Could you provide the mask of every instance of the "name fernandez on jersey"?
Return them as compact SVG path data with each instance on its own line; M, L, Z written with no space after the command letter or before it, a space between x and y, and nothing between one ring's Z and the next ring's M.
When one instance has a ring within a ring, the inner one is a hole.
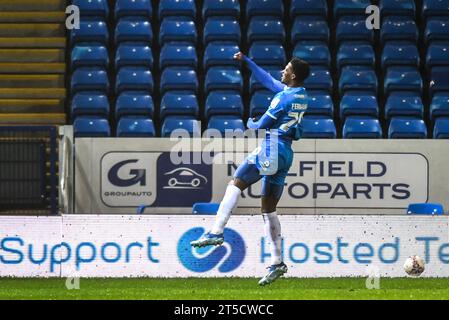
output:
M292 104L292 110L306 110L307 108L307 104L293 103Z
M284 90L276 94L271 103L267 111L267 115L276 120L271 132L279 136L277 137L297 140L297 128L301 121L308 107L308 98L304 87L299 87L295 88L287 87Z

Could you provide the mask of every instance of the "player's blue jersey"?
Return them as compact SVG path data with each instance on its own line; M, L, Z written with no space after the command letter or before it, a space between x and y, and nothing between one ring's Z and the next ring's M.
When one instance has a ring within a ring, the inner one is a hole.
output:
M262 118L269 117L275 120L275 124L271 124L267 127L267 135L260 148L257 148L247 159L247 163L255 163L261 175L271 176L270 182L279 185L283 185L286 176L293 160L293 152L291 148L291 142L300 138L301 131L300 124L308 106L308 98L305 88L301 87L288 87L280 81L274 78L267 72L255 64L250 58L243 57L256 79L275 94L271 104Z
M308 97L305 88L301 87L285 87L284 90L275 95L266 113L267 115L277 121L268 132L268 134L276 134L281 141L299 140L299 137L300 123L308 107Z

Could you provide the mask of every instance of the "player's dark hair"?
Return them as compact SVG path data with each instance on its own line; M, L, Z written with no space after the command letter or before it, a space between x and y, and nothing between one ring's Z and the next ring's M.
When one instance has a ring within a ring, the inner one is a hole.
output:
M293 72L296 76L296 79L298 83L303 83L305 79L309 76L310 72L310 68L308 63L305 61L296 57L294 57L290 62L292 66L293 70Z

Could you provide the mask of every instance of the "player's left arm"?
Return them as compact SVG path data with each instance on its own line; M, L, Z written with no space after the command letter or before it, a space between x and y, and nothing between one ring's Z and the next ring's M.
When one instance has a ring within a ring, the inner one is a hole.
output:
M247 125L248 129L271 129L275 124L276 122L277 121L265 113L258 121L255 121L251 118L248 119Z
M282 115L285 111L283 105L280 100L279 97L275 97L267 111L264 114L256 123L251 117L248 121L247 126L250 129L270 129L274 127L277 121Z

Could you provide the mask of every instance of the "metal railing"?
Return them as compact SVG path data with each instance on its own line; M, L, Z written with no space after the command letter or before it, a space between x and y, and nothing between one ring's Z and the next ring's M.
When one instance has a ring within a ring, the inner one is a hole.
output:
M58 169L58 155L57 127L53 126L0 126L0 214L58 214Z

